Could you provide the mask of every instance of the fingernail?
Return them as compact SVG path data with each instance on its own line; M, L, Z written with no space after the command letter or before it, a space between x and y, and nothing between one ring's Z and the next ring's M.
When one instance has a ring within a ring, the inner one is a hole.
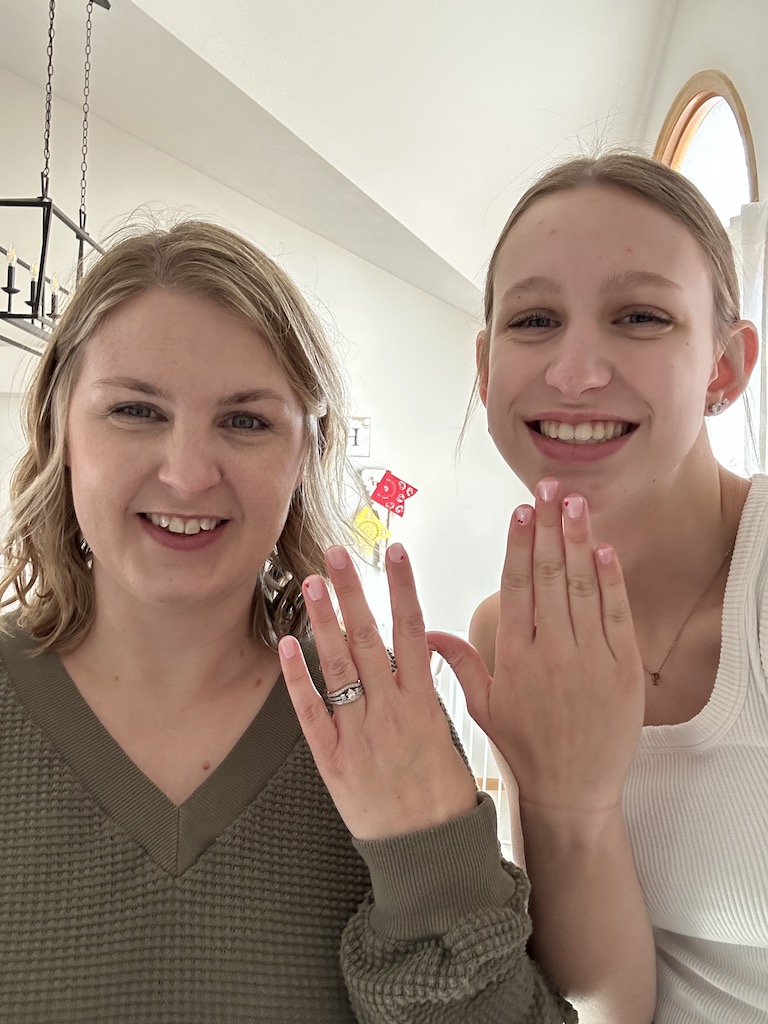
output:
M550 479L546 479L539 482L536 486L535 492L537 497L544 501L552 501L556 497L558 489L558 481Z
M281 638L278 645L280 652L284 658L289 659L295 656L300 651L300 646L297 640L292 635Z
M513 513L514 520L519 524L525 526L531 523L533 516L533 509L528 505L522 505L517 507Z
M307 595L311 600L316 601L322 599L325 593L325 586L322 580L316 576L311 576L306 579L304 583L304 588Z
M395 542L387 548L387 554L390 560L394 563L400 563L404 561L405 557L405 550L402 544L398 542Z
M334 546L327 549L325 555L328 565L333 568L339 570L346 568L348 564L348 556L346 550L340 546Z
M585 507L585 500L579 495L571 495L564 499L563 503L565 514L572 519L576 519L583 515Z
M603 564L608 564L614 559L615 553L614 549L610 546L604 545L596 548L596 554L599 561Z

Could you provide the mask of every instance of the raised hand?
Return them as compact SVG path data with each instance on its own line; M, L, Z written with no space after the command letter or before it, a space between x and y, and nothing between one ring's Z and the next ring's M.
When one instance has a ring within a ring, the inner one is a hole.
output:
M547 812L601 812L619 805L626 773L638 743L644 712L644 679L621 570L614 550L605 544L594 550L586 502L580 495L561 496L556 480L539 483L535 510L526 504L515 510L510 526L499 599L499 618L494 675L492 679L475 650L447 634L429 633L430 644L452 665L466 693L469 712L506 758L519 785L521 808L526 804Z
M293 637L284 637L278 646L282 670L297 715L321 775L347 827L357 839L377 839L427 828L469 812L478 804L473 779L453 743L446 718L437 699L429 666L430 655L410 564L401 544L392 544L387 553L386 564L393 618L393 641L397 668L393 673L390 660L364 596L357 573L345 548L333 547L326 554L326 562L344 622L343 634L323 579L315 575L304 581L303 592L329 695L354 698L335 705L331 716L322 697L314 688L299 645ZM360 680L363 692L345 689Z

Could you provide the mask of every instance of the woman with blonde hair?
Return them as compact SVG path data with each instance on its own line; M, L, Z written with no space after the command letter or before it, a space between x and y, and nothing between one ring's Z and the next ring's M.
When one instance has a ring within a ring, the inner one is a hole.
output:
M480 654L447 638L432 638L455 666L467 692L470 709L507 761L521 829L515 857L532 879L533 950L585 1022L763 1024L768 1023L768 861L764 851L768 826L768 590L768 478L743 479L716 463L705 424L742 396L758 354L756 327L740 317L738 280L727 234L707 201L684 176L641 154L611 153L567 161L534 183L512 211L493 254L487 278L484 327L477 340L477 382L491 436L512 470L536 497L513 512L500 591L478 607L469 633Z
M3 548L6 615L0 649L0 1016L17 1024L287 1022L561 1021L570 1011L528 958L525 877L499 858L492 803L480 798L435 696L408 558L396 544L388 556L399 668L393 673L345 548L341 502L346 427L342 384L326 339L294 284L254 245L214 224L188 222L123 240L99 259L76 290L40 363L26 407L28 446L13 477L11 522ZM348 636L344 642L323 578L335 582Z

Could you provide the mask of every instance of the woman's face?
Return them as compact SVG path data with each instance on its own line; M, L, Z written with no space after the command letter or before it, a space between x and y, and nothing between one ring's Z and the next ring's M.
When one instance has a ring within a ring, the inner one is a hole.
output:
M708 264L697 242L683 225L640 198L611 187L592 186L556 193L535 202L513 227L501 248L493 280L494 300L487 368L481 367L481 395L487 408L489 431L508 464L530 489L543 477L558 477L565 491L586 494L594 510L624 501L640 488L674 480L708 445L703 418L718 362L713 327L713 295Z
M87 343L67 418L67 455L75 510L82 533L91 549L98 602L114 595L153 605L217 607L229 597L249 607L257 574L281 534L293 493L301 479L306 436L302 406L261 336L228 312L206 299L157 288L141 294L120 305Z

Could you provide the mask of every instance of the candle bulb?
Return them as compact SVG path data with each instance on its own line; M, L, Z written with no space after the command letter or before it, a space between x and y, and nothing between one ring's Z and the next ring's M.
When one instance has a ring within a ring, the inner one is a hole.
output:
M56 317L58 313L58 294L59 286L57 277L54 275L51 281L51 298L50 313L49 315L52 319Z
M9 293L15 289L15 271L17 259L16 251L14 245L11 243L7 255L7 282L6 289Z
M34 308L38 274L39 270L38 263L35 261L30 269L30 275L31 279L30 284L30 290L29 303L30 307Z

